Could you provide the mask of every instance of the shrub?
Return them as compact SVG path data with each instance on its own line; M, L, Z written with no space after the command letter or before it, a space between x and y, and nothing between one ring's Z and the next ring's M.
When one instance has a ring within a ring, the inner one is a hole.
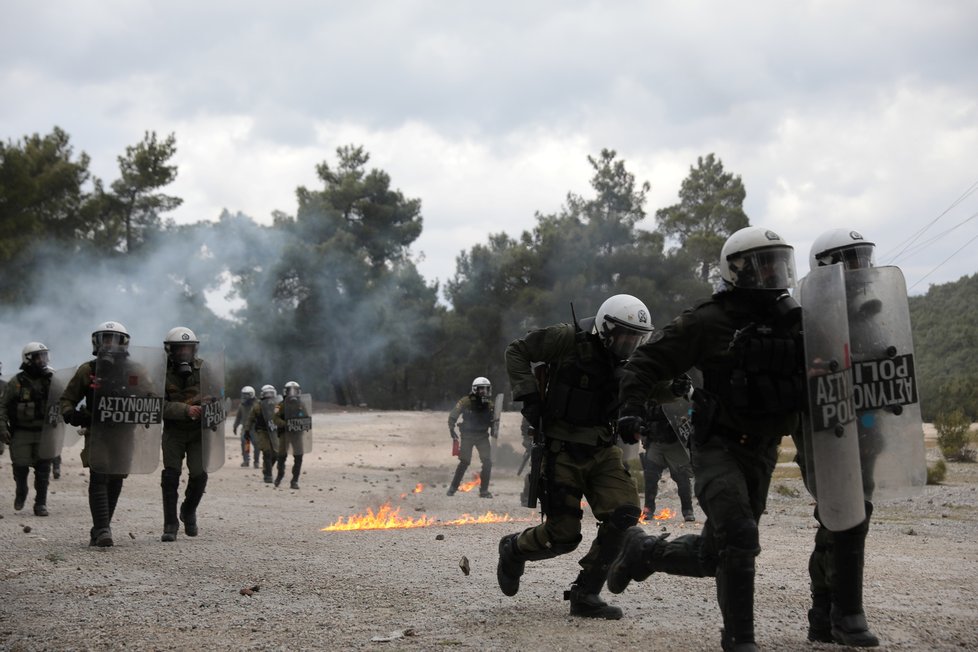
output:
M945 462L942 460L938 460L934 465L927 468L927 478L926 483L929 485L937 485L943 482L946 476L947 468Z
M952 412L939 414L934 423L938 436L938 445L943 455L948 461L965 462L975 462L977 452L969 447L970 441L970 421L961 410L957 409Z

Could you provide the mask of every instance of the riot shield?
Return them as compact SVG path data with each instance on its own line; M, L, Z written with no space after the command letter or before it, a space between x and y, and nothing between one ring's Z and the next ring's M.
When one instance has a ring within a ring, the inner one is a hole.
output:
M504 396L501 392L495 398L490 435L495 438L498 438L501 417L503 405Z
M66 386L76 372L74 368L56 370L52 375L45 412L45 418L40 438L38 454L39 459L52 459L60 455L64 447L69 447L76 443L81 436L75 427L66 427L63 420L60 407L60 398Z
M662 411L678 439L689 455L690 441L693 431L693 427L690 418L690 414L691 405L689 401L683 398L679 398L674 401L667 403L660 404Z
M905 281L898 267L876 267L847 271L845 278L849 309L849 324L853 361L853 394L858 421L859 445L866 499L904 497L920 489L926 482L926 467L923 430L915 375L914 354Z
M158 466L161 450L163 400L162 390L165 380L165 355L161 348L131 347L124 357L100 357L95 362L94 403L91 407L92 417L88 447L90 468L96 472L110 474L149 474Z
M809 412L807 419L803 419L807 487L817 501L820 521L831 531L847 530L861 523L865 518L856 416L853 400L853 373L848 330L844 272L842 264L814 268L805 278L799 292L802 316Z
M311 452L312 444L312 399L310 394L304 393L295 400L291 398L287 399L283 402L283 415L286 425L284 434L288 437L288 443L293 455L301 455Z
M205 352L198 354L203 363L200 370L200 404L202 408L201 421L202 457L205 472L211 473L222 467L225 460L225 433L227 413L226 409L225 374L225 357L223 351Z
M276 425L273 420L275 413L275 409L278 404L278 399L269 397L260 399L261 411L267 425L267 430L272 449L274 454L278 456L279 448L279 434Z

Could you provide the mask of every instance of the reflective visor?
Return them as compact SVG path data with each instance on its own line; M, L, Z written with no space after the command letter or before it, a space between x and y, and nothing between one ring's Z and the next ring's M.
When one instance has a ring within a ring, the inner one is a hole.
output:
M875 266L874 254L875 246L871 244L860 244L858 245L852 245L839 249L829 250L817 256L816 260L820 266L843 263L847 270L860 269L867 268Z
M737 254L728 258L727 263L736 287L748 289L787 289L795 286L795 275L793 249L789 247L771 247Z

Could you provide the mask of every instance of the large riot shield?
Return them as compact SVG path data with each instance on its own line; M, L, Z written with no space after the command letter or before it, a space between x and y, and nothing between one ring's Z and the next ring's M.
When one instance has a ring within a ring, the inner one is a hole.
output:
M276 398L269 397L260 399L260 405L263 417L266 423L269 438L274 455L278 455L279 449L279 435L277 427L273 419L274 418L278 401Z
M898 267L876 267L849 271L845 276L853 361L853 393L858 420L859 446L862 462L863 480L866 498L894 498L908 495L920 489L926 482L924 439L915 374L915 362L905 281Z
M687 400L683 398L679 398L674 401L667 403L660 404L663 413L678 439L689 455L690 441L693 432L693 428L690 417L691 403Z
M493 409L493 414L490 433L493 438L498 438L504 399L503 393L499 393L495 398Z
M45 411L45 416L39 446L38 455L39 459L52 459L61 455L63 447L69 447L76 443L81 437L76 427L66 427L63 420L60 407L60 398L65 388L75 373L75 368L59 369L52 374Z
M288 445L294 455L301 455L311 452L312 444L312 399L310 394L303 394L295 398L290 397L285 399L283 403L283 417L286 425L284 434L288 439Z
M163 399L162 389L165 381L165 355L161 348L129 347L127 355L118 357L101 357L96 360L94 386L94 403L91 407L92 419L88 444L89 463L92 471L110 474L149 474L158 466L161 450Z
M853 397L852 364L848 331L844 270L842 264L814 268L805 278L798 292L803 314L804 348L809 414L803 421L807 488L817 500L820 521L830 530L841 531L854 527L865 519L856 418Z
M204 352L199 355L203 363L200 370L200 404L202 408L201 421L202 443L202 454L204 470L209 473L217 470L223 466L225 459L225 434L227 411L226 407L225 376L225 358L223 350L213 352Z

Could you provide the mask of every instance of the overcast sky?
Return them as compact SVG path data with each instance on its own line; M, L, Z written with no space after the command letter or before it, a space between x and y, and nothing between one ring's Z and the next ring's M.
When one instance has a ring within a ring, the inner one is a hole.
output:
M457 254L500 230L515 236L534 225L534 213L559 211L568 191L588 196L591 170L586 157L613 148L639 180L651 182L646 228L654 228L654 211L677 202L679 186L698 157L713 152L745 183L750 222L773 228L795 245L798 272L805 274L810 243L823 229L852 226L877 243L878 263L891 262L915 233L933 223L899 260L914 294L978 270L978 4L974 0L861 2L754 0L747 2L396 1L384 2L43 1L3 3L0 13L0 124L5 142L61 126L92 159L91 171L109 182L118 176L116 157L150 130L177 135L179 178L167 191L185 200L172 217L181 223L216 219L224 207L270 224L273 209L294 215L296 186L316 187L315 164L334 162L337 146L360 143L406 196L421 198L425 230L412 248L424 277L444 282L454 274Z

